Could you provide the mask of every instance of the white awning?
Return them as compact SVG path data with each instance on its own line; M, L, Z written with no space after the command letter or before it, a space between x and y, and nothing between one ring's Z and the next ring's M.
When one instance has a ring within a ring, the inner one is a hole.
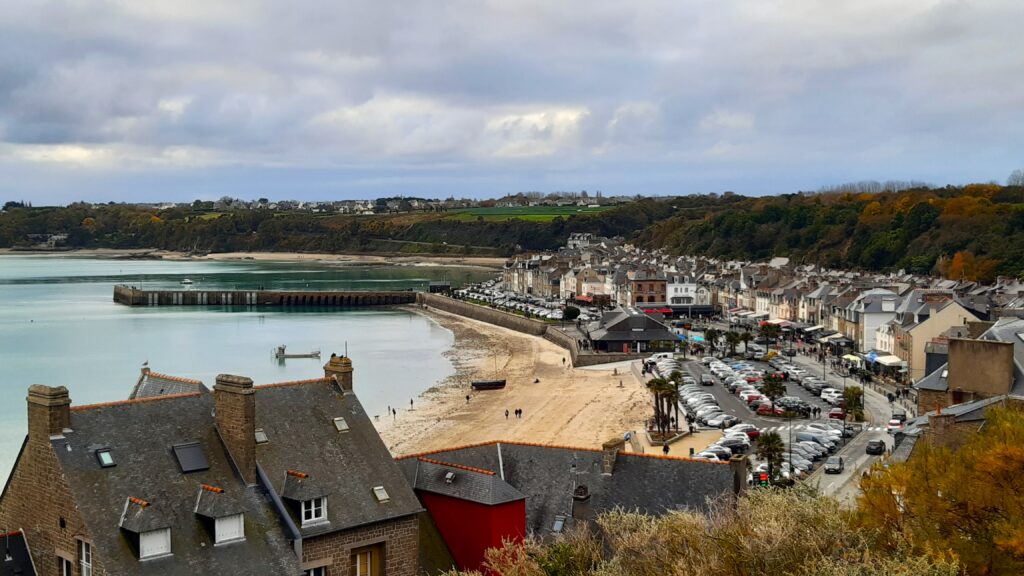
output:
M746 317L750 316L754 314L754 312L747 310L736 313L738 317Z
M859 357L852 354L847 354L842 357L843 359L848 361L859 365L862 361Z
M877 357L875 361L880 364L884 366L900 366L904 361L897 356L891 355L886 355Z
M802 329L806 332L813 332L815 331L824 329L824 325L817 325Z

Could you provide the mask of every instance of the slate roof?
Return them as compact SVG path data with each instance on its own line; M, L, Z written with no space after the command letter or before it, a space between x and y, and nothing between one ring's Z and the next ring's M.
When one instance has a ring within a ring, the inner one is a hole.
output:
M294 552L279 527L280 521L260 487L246 487L237 475L214 426L212 394L194 394L72 408L70 432L51 441L74 500L108 574L193 575L197 573L265 573L298 574L299 566ZM165 517L171 528L171 555L141 562L121 526L128 496L142 499ZM202 483L220 487L239 503L245 514L245 541L225 546L214 546L214 534L195 512L197 493ZM183 475L170 447L194 440L200 443L210 465L209 469ZM114 467L101 468L96 458L96 449L109 448L114 460Z
M656 341L677 340L676 336L662 324L637 309L624 309L620 308L606 313L599 322L592 323L590 329L590 339L596 341Z
M495 472L423 458L417 458L417 466L412 483L415 490L434 493L491 506L525 499L527 497L500 478ZM447 478L448 474L452 474L450 482Z
M349 392L341 396L332 380L321 379L307 382L256 387L256 428L263 428L269 442L257 444L257 460L277 493L284 495L289 476L288 469L307 474L309 481L327 496L327 522L302 528L297 509L293 507L290 512L303 537L317 535L411 515L422 511L421 505L392 458L355 395ZM389 495L388 502L379 503L372 493L375 486L383 486ZM344 417L349 426L349 431L339 433L332 420L337 417Z
M526 496L526 527L529 532L540 537L551 536L555 516L567 516L567 524L572 522L572 496L575 486L586 485L591 495L589 507L594 515L619 507L654 514L681 509L705 509L709 500L732 492L732 472L728 464L681 458L623 453L618 453L613 475L602 475L601 468L603 454L601 450L507 442L493 442L401 458L397 461L408 478L413 481L420 464L419 457L495 471L497 476Z
M125 508L119 524L121 528L137 534L149 531L172 527L172 516L165 511L163 505L154 505L134 497L126 497L125 502Z
M205 517L214 519L223 518L241 513L244 513L244 507L231 496L226 494L221 488L204 485L199 488L199 492L196 500L195 513Z
M0 562L0 576L35 576L36 572L30 556L28 545L22 532L18 530L4 534L0 534L0 545L3 549L4 554L0 556L4 560ZM10 560L5 559L10 556Z
M201 381L164 374L144 369L130 395L128 399L146 398L160 396L183 394L208 391Z

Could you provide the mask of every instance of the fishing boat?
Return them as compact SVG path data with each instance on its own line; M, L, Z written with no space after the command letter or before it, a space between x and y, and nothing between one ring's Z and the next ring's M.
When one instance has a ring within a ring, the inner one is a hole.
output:
M501 379L499 380L484 380L472 381L471 385L474 390L492 390L503 389L506 384L506 379Z
M302 358L320 358L320 351L316 350L306 353L287 353L285 345L279 345L274 352L275 358L279 359Z
M506 379L498 379L497 361L495 356L492 356L494 363L494 374L495 378L491 380L481 380L471 381L471 387L475 390L494 390L503 389L506 385Z
M187 278L186 278L181 281L181 285L190 286L194 284L194 283L191 279Z

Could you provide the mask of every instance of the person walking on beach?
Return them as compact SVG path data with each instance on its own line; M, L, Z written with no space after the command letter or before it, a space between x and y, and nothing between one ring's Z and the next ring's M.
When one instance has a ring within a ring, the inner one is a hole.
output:
M413 399L410 399L410 410L414 410L413 409L414 402Z
M397 410L395 409L391 409L392 411L393 416L393 420L396 420L397 418Z
M466 403L469 404L470 400L470 396L467 394L465 398L466 399Z
M670 451L669 445L668 444L664 444L663 447L663 453L664 455L668 455Z
M509 417L509 411L507 408L505 411L505 415L506 421Z

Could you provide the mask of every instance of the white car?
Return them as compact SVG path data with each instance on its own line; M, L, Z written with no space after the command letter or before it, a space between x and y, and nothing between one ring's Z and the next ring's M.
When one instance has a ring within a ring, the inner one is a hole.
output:
M897 419L890 419L886 427L887 433L892 434L903 430L904 426L903 422Z

